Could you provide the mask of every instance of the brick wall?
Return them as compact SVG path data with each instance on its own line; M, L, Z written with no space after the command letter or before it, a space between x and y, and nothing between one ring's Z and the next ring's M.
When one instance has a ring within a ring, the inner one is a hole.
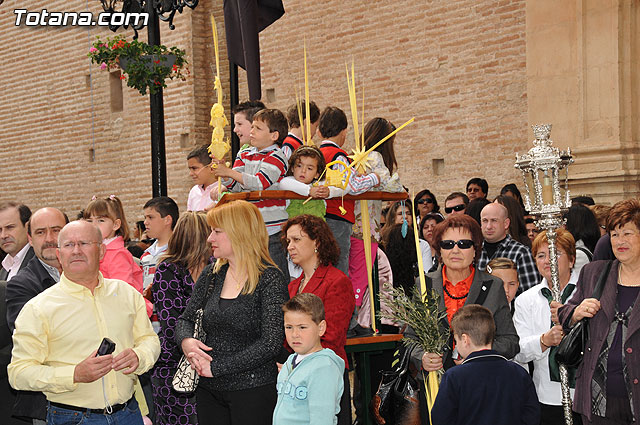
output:
M93 195L102 196L117 194L123 201L129 223L141 217L143 203L151 197L149 98L123 84L123 112L111 112L109 74L91 63L86 53L97 35L103 39L114 34L104 27L75 27L41 28L15 27L14 5L4 3L0 16L0 72L4 75L0 105L0 181L0 199L15 199L23 201L34 209L48 205L60 207L73 216L88 203ZM204 83L195 84L198 78L204 82L206 71L201 43L190 35L196 18L188 11L182 15L177 14L174 22L179 30L169 31L166 23L161 22L162 43L186 49L191 75L186 82L170 80L164 94L166 145L169 195L184 209L191 182L186 172L186 155L202 137L196 130L201 121L196 119L194 96L196 92L205 93ZM29 3L28 11L85 11L85 2L42 1ZM100 2L94 1L88 3L94 15L101 11ZM134 32L118 30L131 40ZM140 39L146 41L146 28L140 34ZM90 149L95 151L95 160L91 160Z
M487 177L493 197L504 183L514 181L513 154L528 149L527 109L525 63L525 1L377 1L323 2L321 7L315 2L285 0L286 15L261 34L264 101L267 89L273 89L274 98L268 105L284 109L295 100L295 87L302 89L302 38L307 39L312 97L320 106L337 105L349 114L344 62L355 61L358 90L365 89L365 119L383 115L399 125L413 116L417 121L397 136L396 149L402 182L411 189L431 188L441 201L450 191L463 189L468 179L477 175ZM110 36L110 30L96 27L37 28L15 27L14 4L0 6L0 67L3 88L0 101L0 199L19 199L34 208L57 205L73 216L95 196L114 194L122 197L130 223L139 218L143 203L151 197L149 99L124 85L124 111L110 112L109 74L90 64L86 54L95 35ZM184 209L191 182L186 173L186 154L197 144L210 142L209 110L214 99L212 82L214 65L209 13L215 13L221 38L221 68L225 99L228 103L228 77L221 2L201 2L197 8L175 16L176 31L172 31L161 21L162 43L186 49L192 75L185 81L169 82L164 94L167 162L169 195ZM53 0L29 2L28 10L83 11L86 3ZM445 159L442 175L433 175L432 160ZM88 4L93 12L100 12L100 3L94 0ZM248 95L241 70L241 99ZM90 149L94 149L95 160L91 160ZM92 90L87 82L91 71ZM146 41L146 29L139 34ZM130 40L134 32L124 32Z
M508 182L520 183L513 167L515 152L527 151L533 138L527 124L526 68L525 55L525 0L387 1L352 0L348 2L326 1L320 6L314 2L291 0L284 2L286 14L261 34L263 100L267 89L275 89L275 100L270 106L284 108L295 101L295 88L303 88L303 37L307 44L311 98L322 107L334 105L344 109L351 122L344 64L355 62L359 101L364 87L365 121L376 116L388 118L398 126L414 116L417 121L397 135L395 146L401 180L405 186L416 191L429 187L441 202L453 190L463 190L470 177L481 176L489 180L490 196L497 196L501 187ZM433 159L445 159L442 175L435 175L432 166ZM353 135L348 138L349 147L353 146ZM245 86L240 92L248 95Z

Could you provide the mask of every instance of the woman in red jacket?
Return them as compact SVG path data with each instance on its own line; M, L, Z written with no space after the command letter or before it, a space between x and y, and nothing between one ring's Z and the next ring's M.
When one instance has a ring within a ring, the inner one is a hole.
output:
M347 328L355 306L355 297L350 279L333 265L339 261L339 248L333 234L324 220L318 217L305 214L289 219L283 226L283 240L292 262L301 268L303 272L301 276L289 283L288 287L290 298L299 293L313 293L322 299L324 306L327 329L321 340L323 348L330 348L345 361L345 385L341 405L341 411L338 417L338 424L351 423L350 396L348 374L348 362L345 350Z

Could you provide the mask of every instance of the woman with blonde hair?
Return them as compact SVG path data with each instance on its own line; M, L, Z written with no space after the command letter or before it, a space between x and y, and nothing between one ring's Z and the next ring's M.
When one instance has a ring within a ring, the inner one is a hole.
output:
M155 422L159 425L170 425L176 423L193 425L197 424L195 395L190 395L173 393L171 382L177 368L182 352L174 340L175 325L176 321L184 311L193 291L194 282L211 259L211 247L207 240L209 230L204 213L189 211L181 215L168 242L168 246L157 267L151 291L160 326L159 337L161 345L161 354L153 369L151 379L155 412Z
M196 392L198 420L200 424L214 423L218 425L242 423L270 424L277 397L275 384L277 376L276 357L284 341L284 327L281 306L288 298L287 281L269 256L267 231L259 210L254 205L244 201L235 201L212 209L207 214L207 221L212 230L208 240L211 244L216 263L204 269L195 285L192 297L177 324L176 338L192 366L201 377ZM204 311L202 322L206 337L205 342L192 338L197 311L201 307Z

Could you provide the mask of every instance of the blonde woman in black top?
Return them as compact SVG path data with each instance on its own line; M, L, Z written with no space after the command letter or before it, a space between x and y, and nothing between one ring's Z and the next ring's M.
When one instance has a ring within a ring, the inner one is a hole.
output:
M197 281L189 304L177 323L176 338L192 365L201 377L196 392L199 425L214 424L270 424L277 396L275 387L277 370L275 358L283 344L284 335L282 305L288 299L287 282L269 256L267 231L259 210L253 205L244 201L235 201L210 210L206 219L212 230L209 240L217 260L214 265L206 267ZM192 338L196 311L204 307L203 326L207 336L204 342Z

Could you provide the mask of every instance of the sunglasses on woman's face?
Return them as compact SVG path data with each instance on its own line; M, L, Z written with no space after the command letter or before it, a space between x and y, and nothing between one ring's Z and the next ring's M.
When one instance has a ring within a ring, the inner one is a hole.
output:
M440 241L440 248L445 250L449 250L453 249L456 244L460 249L469 249L473 247L474 245L473 241L468 239L463 239L461 240L456 241L450 240L444 240Z
M448 215L449 214L453 211L459 212L465 209L465 205L464 204L460 204L452 207L445 207L445 211Z
M425 199L421 199L415 202L418 204L432 204L434 202L433 199L429 198L423 198Z

